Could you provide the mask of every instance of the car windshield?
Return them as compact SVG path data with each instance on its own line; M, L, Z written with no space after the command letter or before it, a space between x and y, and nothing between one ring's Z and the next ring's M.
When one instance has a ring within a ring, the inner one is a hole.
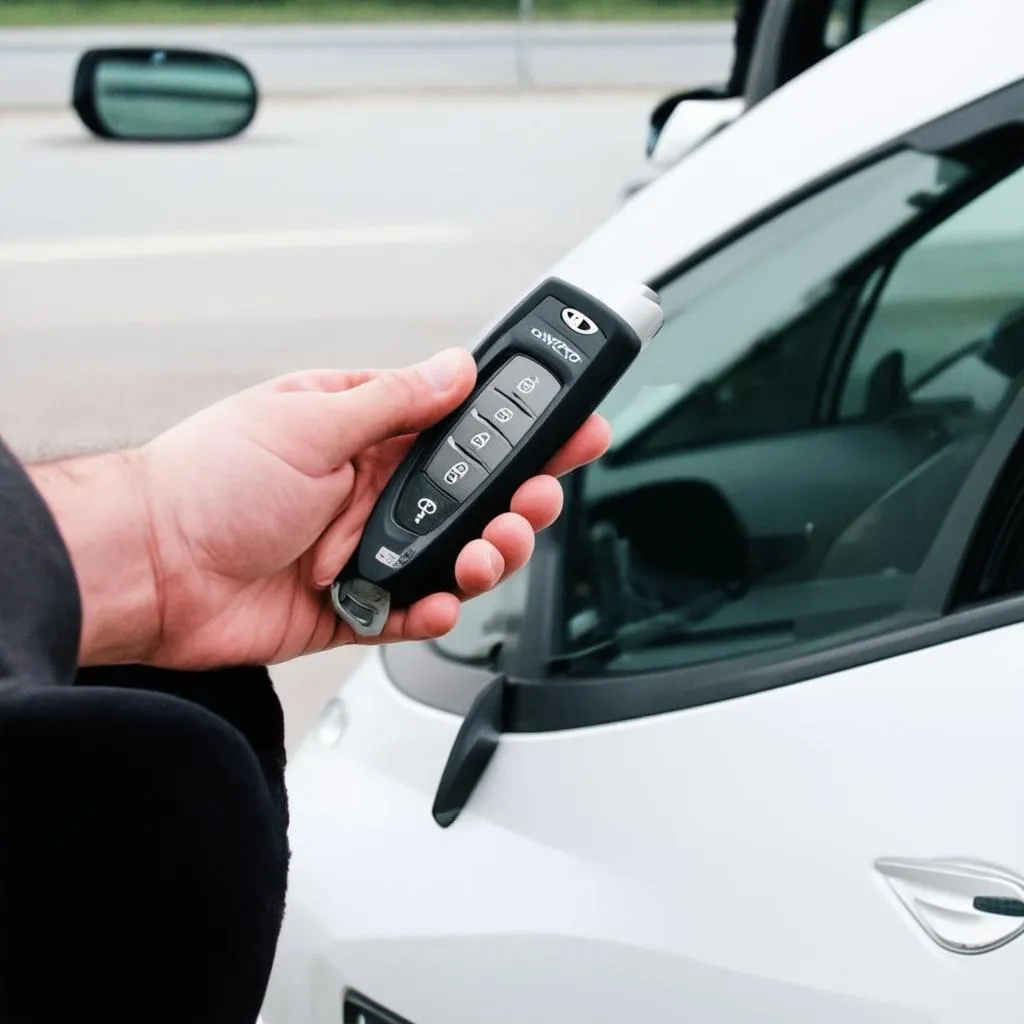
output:
M666 326L603 404L616 438L609 455L586 471L582 498L572 515L560 663L569 671L644 671L805 644L866 628L907 610L913 580L979 449L1019 384L1024 365L1024 175L1007 173L1010 157L988 154L955 159L907 150L888 156L787 209L661 288Z

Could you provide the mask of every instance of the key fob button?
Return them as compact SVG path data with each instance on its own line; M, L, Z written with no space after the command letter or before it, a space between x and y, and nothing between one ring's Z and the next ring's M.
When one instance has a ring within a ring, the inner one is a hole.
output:
M395 509L395 519L404 529L421 536L440 526L457 506L457 502L431 484L423 474L419 473L406 483Z
M493 424L509 443L514 445L520 441L532 424L533 418L519 406L492 388L488 388L478 395L472 407L480 418L489 424Z
M483 422L469 413L463 417L453 432L453 439L459 447L483 463L487 470L494 470L511 450L511 444L502 436L497 427L489 422Z
M518 401L535 415L541 413L559 392L560 385L556 377L549 371L535 362L523 356L516 356L497 374L492 386L499 392Z
M486 472L480 465L460 451L456 451L446 440L428 464L426 471L427 477L443 491L458 502L465 500L486 478Z

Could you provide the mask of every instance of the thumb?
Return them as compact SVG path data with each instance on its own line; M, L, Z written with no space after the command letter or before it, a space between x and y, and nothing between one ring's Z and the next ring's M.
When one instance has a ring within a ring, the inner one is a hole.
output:
M476 363L466 349L453 348L441 352L420 364L395 370L386 370L354 388L337 394L334 409L349 457L390 438L423 430L453 411L472 391L476 378Z

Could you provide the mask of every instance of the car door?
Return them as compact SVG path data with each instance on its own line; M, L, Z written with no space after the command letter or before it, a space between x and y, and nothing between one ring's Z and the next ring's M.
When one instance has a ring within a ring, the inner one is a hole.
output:
M544 887L544 938L515 943L517 993L487 974L509 1011L539 1021L679 1018L715 1021L1016 1022L1024 989L1024 820L1017 791L1024 767L1024 698L1018 665L1024 654L1024 576L1001 568L1016 561L1024 471L1024 175L1020 134L1011 129L935 152L920 144L884 153L806 196L659 284L667 325L605 404L619 439L609 457L580 476L563 524L561 570L546 602L535 589L533 615L554 623L555 654L541 679L505 682L499 751L469 797L468 835L485 823L577 867L581 893ZM518 889L517 919L528 916L529 895ZM482 940L474 971L490 971ZM480 729L470 714L462 736Z

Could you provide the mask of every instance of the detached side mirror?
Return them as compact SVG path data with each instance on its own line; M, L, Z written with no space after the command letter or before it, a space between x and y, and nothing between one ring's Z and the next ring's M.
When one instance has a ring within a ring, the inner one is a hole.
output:
M685 155L738 118L745 111L745 100L741 97L716 96L707 98L696 97L691 94L673 107L662 125L649 141L647 152L650 161L655 167L664 168L671 167Z
M72 105L83 124L97 137L108 140L143 142L197 142L222 140L240 135L253 121L259 103L256 81L246 66L234 58L216 53L188 50L137 48L87 50L79 60L74 79Z

